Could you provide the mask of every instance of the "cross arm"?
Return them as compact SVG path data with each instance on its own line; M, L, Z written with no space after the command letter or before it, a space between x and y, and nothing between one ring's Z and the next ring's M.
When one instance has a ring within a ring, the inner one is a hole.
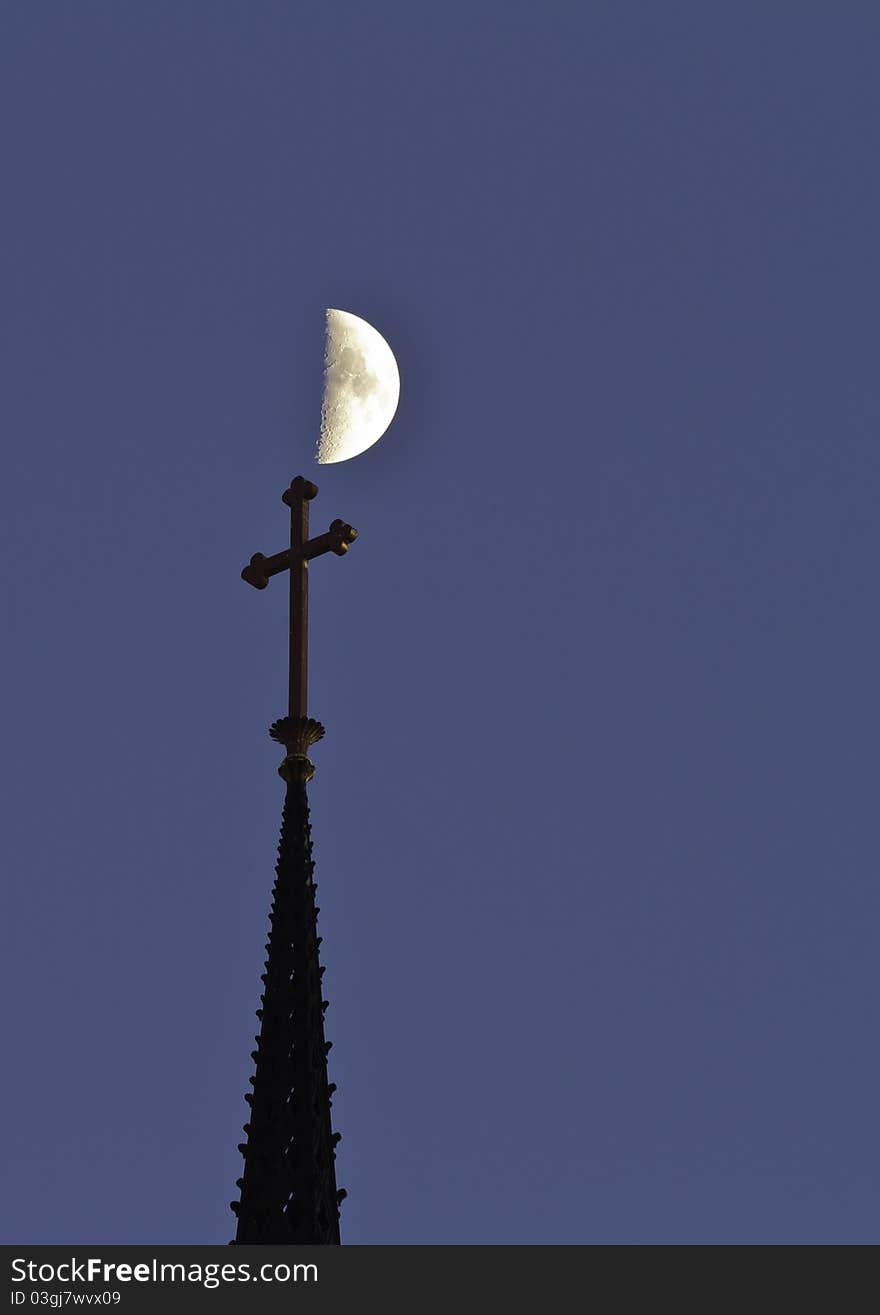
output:
M241 578L257 589L263 589L267 587L270 577L290 567L290 550L287 549L268 558L258 551L251 558L249 564L241 571Z
M340 556L344 555L357 537L357 529L338 519L333 521L327 532L305 542L302 548L302 560L307 561L331 551ZM258 552L252 556L249 563L241 572L241 579L258 589L266 588L270 577L290 568L291 550L287 549L268 557Z
M304 560L310 560L329 551L341 556L345 554L358 535L358 531L340 519L332 521L329 531L324 534L308 540L303 544L302 555Z

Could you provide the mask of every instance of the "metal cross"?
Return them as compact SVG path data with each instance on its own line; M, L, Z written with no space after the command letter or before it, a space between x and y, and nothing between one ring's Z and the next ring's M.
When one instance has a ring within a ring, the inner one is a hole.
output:
M256 588L264 589L273 575L285 570L290 571L289 642L289 687L288 716L291 729L307 721L308 562L328 551L343 556L357 537L357 532L353 527L339 519L333 521L328 531L312 539L308 537L309 503L318 493L317 485L298 475L282 495L282 500L290 509L290 548L269 557L256 552L241 573L242 579ZM273 737L285 742L280 734L276 736L273 729Z

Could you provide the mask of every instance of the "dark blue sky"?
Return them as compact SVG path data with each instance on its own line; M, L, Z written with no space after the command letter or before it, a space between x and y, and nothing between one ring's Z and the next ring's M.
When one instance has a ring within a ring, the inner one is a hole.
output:
M229 1240L282 791L267 725L286 710L286 589L248 590L238 575L251 553L285 546L284 486L300 471L320 484L313 527L341 515L361 530L353 551L313 565L311 709L328 727L311 793L339 1156L345 1243L862 1242L876 1240L878 1185L878 440L880 10L868 3L547 3L52 2L20 0L0 12L2 206L3 876L9 886L3 1238L24 1242L219 1243ZM345 466L314 467L325 306L348 309L374 323L394 347L403 379L399 415L381 444Z

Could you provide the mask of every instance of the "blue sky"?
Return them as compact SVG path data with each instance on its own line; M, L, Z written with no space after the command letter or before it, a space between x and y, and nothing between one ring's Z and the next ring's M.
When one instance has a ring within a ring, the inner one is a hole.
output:
M238 576L251 554L285 546L284 486L299 472L320 484L312 527L342 516L361 531L350 554L312 566L310 711L327 725L311 793L341 1183L344 1243L853 1243L877 1239L877 790L878 170L880 11L861 3L356 3L35 1L0 14L0 120L3 136L2 346L5 779L0 804L6 918L6 1241L201 1244L229 1240L282 791L267 725L286 710L286 590L250 591ZM325 307L366 317L393 345L403 380L399 413L381 444L346 465L315 467Z

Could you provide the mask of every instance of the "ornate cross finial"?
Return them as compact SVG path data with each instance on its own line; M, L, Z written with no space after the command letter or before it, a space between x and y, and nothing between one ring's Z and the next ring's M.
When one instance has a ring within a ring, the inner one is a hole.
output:
M307 714L308 655L308 561L328 552L343 556L357 537L357 530L341 520L334 520L327 532L312 539L308 537L309 503L318 493L317 485L298 475L282 495L282 500L290 509L290 548L269 557L256 552L241 573L242 579L258 589L265 589L271 576L289 569L290 596L289 619L289 693L287 717L274 722L269 735L287 748L287 755L279 770L284 779L310 779L315 769L307 757L307 747L324 736L324 728Z

